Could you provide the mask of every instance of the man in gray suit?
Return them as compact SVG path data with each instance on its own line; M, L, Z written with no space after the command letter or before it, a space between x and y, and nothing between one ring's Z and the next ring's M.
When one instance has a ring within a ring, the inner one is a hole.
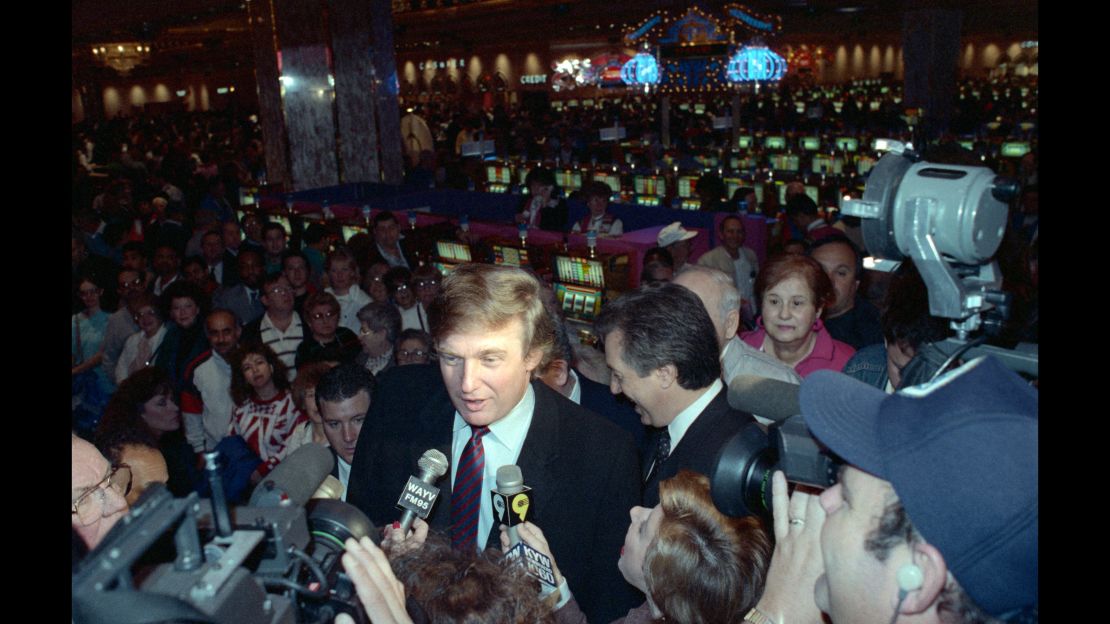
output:
M240 326L245 325L261 317L265 310L261 298L260 288L263 275L263 261L261 255L254 251L244 250L238 255L237 264L240 283L228 288L222 288L216 292L213 298L214 307L230 309L235 315Z

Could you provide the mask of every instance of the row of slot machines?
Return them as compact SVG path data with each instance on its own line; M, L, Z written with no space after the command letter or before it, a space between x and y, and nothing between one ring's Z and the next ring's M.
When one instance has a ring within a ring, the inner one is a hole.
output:
M588 343L592 338L591 327L607 297L614 296L628 287L628 254L601 255L593 258L575 255L564 249L548 245L542 246L511 244L506 241L492 241L486 249L476 250L473 246L456 241L441 240L436 243L435 267L445 276L463 264L478 261L486 261L496 265L529 268L543 277L549 277L558 303L565 317L578 330L578 338Z
M865 177L859 174L845 175L847 161L843 157L820 154L811 158L811 171L801 171L797 154L772 155L772 168L740 174L750 163L733 159L728 169L712 167L706 170L720 174L726 188L726 200L731 199L737 188L754 187L758 206L736 207L758 213L761 207L771 204L770 197L776 197L778 206L785 204L785 185L792 180L802 181L809 196L820 205L837 206L843 189L862 186ZM701 203L697 191L697 184L702 174L681 170L670 173L654 173L642 174L608 168L563 168L555 170L556 184L568 194L582 187L585 182L598 181L606 183L613 192L612 201L644 206L662 206L687 210L701 210ZM513 166L506 164L487 165L488 178L493 180L486 189L492 192L506 192L512 188ZM877 159L862 154L851 162L857 171L868 172ZM522 182L529 169L515 169L520 174L519 191L527 193Z

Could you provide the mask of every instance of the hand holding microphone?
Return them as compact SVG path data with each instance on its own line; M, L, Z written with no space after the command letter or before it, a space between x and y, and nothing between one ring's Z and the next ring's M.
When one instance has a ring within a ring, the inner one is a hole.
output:
M427 538L429 530L429 525L418 517L413 522L411 532L407 533L403 531L400 522L395 522L391 525L387 525L382 528L382 535L381 548L392 557L420 549L424 544Z
M446 474L449 468L449 462L445 454L436 449L428 449L418 461L418 475L410 477L397 503L397 508L404 510L398 528L403 536L407 535L417 517L424 519L429 515L439 494L439 489L432 484Z
M517 536L518 542L522 542L541 554L545 555L550 561L552 570L557 586L563 582L563 578L559 570L549 545L541 529L531 522L524 522L513 527ZM499 526L500 532L501 549L506 552L512 548L509 527L503 524Z

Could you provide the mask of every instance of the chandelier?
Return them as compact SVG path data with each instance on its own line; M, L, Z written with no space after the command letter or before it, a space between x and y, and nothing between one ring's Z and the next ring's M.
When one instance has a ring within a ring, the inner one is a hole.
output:
M135 42L117 42L115 43L107 43L93 46L92 51L95 59L125 76L135 67L148 59L151 51L150 46Z

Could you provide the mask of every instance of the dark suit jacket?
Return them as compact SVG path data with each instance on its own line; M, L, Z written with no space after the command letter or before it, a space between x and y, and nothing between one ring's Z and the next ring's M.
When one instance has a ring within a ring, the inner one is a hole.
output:
M566 232L569 228L569 208L564 198L558 198L556 206L547 206L541 209L539 221L539 228L543 230L558 231ZM533 198L531 195L525 195L518 207L516 212L519 214L529 207Z
M661 469L656 469L650 480L644 484L643 503L645 507L654 507L659 501L659 482L674 476L682 469L688 469L711 477L719 450L729 439L745 425L754 421L752 415L732 409L727 400L727 388L723 388L695 420L671 452ZM643 459L644 471L648 470L653 459L655 444L653 435Z
M260 289L254 304L250 304L245 284L241 283L229 288L220 288L213 295L213 307L225 308L233 312L241 326L246 325L262 316L265 310L261 300L261 293Z
M533 489L534 522L544 531L557 563L590 621L610 622L642 602L645 598L622 579L616 564L627 531L629 509L639 503L639 470L630 435L603 419L571 402L539 382L533 382L536 405L531 425L517 462L528 486ZM356 448L347 501L362 510L377 525L393 522L401 515L395 504L408 477L416 472L417 461L426 449L437 448L450 458L455 411L436 365L412 365L392 368L382 374ZM450 526L451 481L450 472L436 484L442 489L428 521L432 529L447 532ZM486 544L500 547L496 528L492 531Z
M408 264L411 271L414 270L418 264L415 260L415 255L407 239L401 239L398 244L402 255ZM380 261L389 264L379 250L375 242L371 241L369 248L369 252L367 262L364 270L366 270L375 263Z

